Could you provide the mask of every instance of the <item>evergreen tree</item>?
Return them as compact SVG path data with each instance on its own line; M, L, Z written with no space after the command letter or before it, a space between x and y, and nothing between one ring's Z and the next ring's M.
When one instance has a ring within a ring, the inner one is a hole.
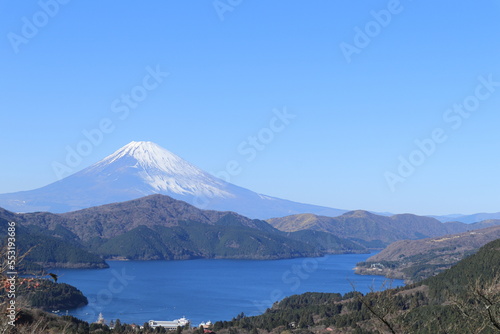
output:
M121 323L120 319L116 319L114 327L114 332L119 333L122 331L123 331L123 327Z

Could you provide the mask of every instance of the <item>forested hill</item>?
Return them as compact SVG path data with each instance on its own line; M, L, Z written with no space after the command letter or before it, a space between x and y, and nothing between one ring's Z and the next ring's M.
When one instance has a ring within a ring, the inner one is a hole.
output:
M380 292L374 292L364 295L357 292L351 292L344 295L333 293L309 293L288 297L276 304L262 315L253 317L240 316L228 322L217 322L214 329L221 333L253 333L264 330L274 333L281 333L286 330L292 333L354 333L361 334L394 333L431 334L469 334L473 333L490 334L500 333L500 238L481 248L477 253L463 260L453 267L436 276L412 285Z
M404 240L393 243L379 253L376 254L365 261L357 264L356 269L356 273L370 275L383 275L389 278L403 279L415 282L435 275L450 267L466 257L476 252L487 243L500 238L500 226L493 226L486 228L448 236L417 240Z
M375 214L361 210L347 212L339 217L333 217L319 216L311 214L305 214L293 215L279 218L275 218L267 220L272 226L280 230L290 232L304 230L310 230L321 231L331 233L340 237L354 240L370 248L383 248L391 243L399 240L416 239L421 239L465 232L497 225L500 225L500 220L491 220L470 224L455 222L442 223L434 218L409 214L401 214L388 217Z
M368 253L366 248L352 241L321 231L282 232L276 229L264 221L245 217L232 212L223 212L199 209L187 203L162 195L152 195L134 200L95 207L68 213L58 214L43 212L18 214L0 209L0 216L7 220L18 222L19 232L24 235L21 229L57 239L84 251L94 253L96 258L143 260L174 260L204 258L261 259L273 259L320 256L332 253Z
M16 247L19 257L18 270L32 272L54 267L81 268L107 268L108 266L101 257L86 250L82 246L75 242L70 238L63 239L53 235L65 235L65 230L60 228L50 231L45 231L35 226L23 226L16 223L15 232ZM4 219L0 218L0 228L4 231L8 230L8 221ZM0 246L4 245L6 238L0 239Z

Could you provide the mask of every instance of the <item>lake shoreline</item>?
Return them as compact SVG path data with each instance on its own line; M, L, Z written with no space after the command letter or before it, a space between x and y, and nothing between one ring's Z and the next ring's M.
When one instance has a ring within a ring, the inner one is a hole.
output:
M351 282L355 282L357 291L368 292L373 285L377 289L386 279L379 276L364 276L356 275L353 270L357 263L369 257L371 254L352 254L328 255L321 257L272 260L202 259L180 261L109 261L110 268L101 270L71 269L57 269L61 281L76 286L89 298L89 305L78 309L68 311L69 314L86 321L93 322L101 312L106 319L119 319L123 322L141 324L150 320L161 320L176 319L185 315L194 322L228 320L243 312L249 316L261 314L275 302L289 296L306 292L330 292L345 293L352 290ZM397 285L403 285L402 281Z

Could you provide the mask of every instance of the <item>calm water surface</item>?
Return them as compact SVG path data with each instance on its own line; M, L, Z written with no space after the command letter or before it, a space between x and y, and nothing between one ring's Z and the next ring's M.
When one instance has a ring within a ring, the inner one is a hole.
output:
M141 324L150 320L171 320L186 316L195 326L204 321L229 320L241 312L250 315L260 314L274 302L291 295L307 292L334 292L345 293L352 290L351 284L355 284L357 290L363 292L369 291L370 287L380 288L387 279L377 276L363 276L355 275L352 270L356 263L367 259L371 254L351 254L347 255L331 255L320 258L306 258L265 261L243 260L200 260L178 261L109 261L110 269L92 270L60 269L54 270L59 276L59 281L76 286L89 298L89 305L75 310L68 310L69 314L90 322L95 321L100 311L107 321L119 319L123 322ZM403 285L403 281L393 280L392 287ZM60 310L63 315L67 310Z

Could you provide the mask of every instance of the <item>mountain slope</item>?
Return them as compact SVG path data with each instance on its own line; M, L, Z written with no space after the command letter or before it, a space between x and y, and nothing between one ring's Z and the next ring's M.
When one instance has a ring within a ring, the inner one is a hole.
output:
M153 194L161 194L185 201L200 208L224 211L234 211L249 217L262 219L306 212L335 216L346 211L336 209L299 203L258 194L224 181L205 172L165 149L151 142L131 142L96 164L56 182L35 190L0 195L0 206L14 212L32 212L36 211L67 212L100 205L130 200Z
M4 210L0 210L0 217L20 224L38 232L77 244L88 250L107 257L143 260L159 259L226 258L255 258L264 259L309 256L317 256L329 253L367 252L365 248L351 242L323 232L316 237L308 233L286 233L275 229L265 221L250 219L232 212L222 212L210 210L201 210L185 202L174 199L164 195L151 195L140 199L94 207L72 212L57 214L42 212L17 214Z
M357 264L356 273L370 275L382 275L392 278L405 279L409 281L417 281L434 275L444 270L449 268L464 258L476 252L479 248L492 241L500 238L500 225L463 233L434 238L417 240L404 240L395 242L390 245L379 253L369 258L364 262Z
M71 212L56 214L44 212L10 214L6 212L0 212L0 216L5 215L6 219L15 220L26 225L34 225L51 231L60 225L72 232L81 240L86 241L96 238L111 238L140 226L150 227L160 225L167 227L178 226L180 222L189 221L195 221L205 224L214 225L222 219L232 217L232 223L239 225L269 232L276 230L264 221L250 219L232 212L225 212L210 210L201 210L185 202L163 195L150 195L139 199L93 207Z
M468 224L455 222L449 223L442 223L433 218L408 214L394 215L389 217L377 215L366 211L357 210L349 212L337 217L332 217L318 216L311 214L303 214L271 219L267 220L271 225L280 230L289 232L303 230L307 230L324 231L341 237L358 241L367 247L382 248L395 241L407 239L419 239L450 234L458 233L500 224L500 221L493 220L472 224Z
M78 268L107 268L108 266L101 257L87 251L80 245L74 242L74 238L69 238L63 239L47 233L42 232L34 226L28 226L16 225L16 246L19 252L19 257L27 254L19 264L19 270L23 271L26 270L29 272L55 267ZM0 228L7 232L8 222L10 221L0 218ZM0 246L4 245L6 240L0 239ZM55 234L60 233L61 229L55 228Z
M140 226L126 233L109 240L96 249L98 253L108 257L124 257L128 259L145 260L169 260L202 258L261 259L274 259L300 257L323 254L319 248L304 243L278 234L268 233L250 228L235 226L210 225L193 222L186 222L173 227L154 226L150 228L144 226Z

